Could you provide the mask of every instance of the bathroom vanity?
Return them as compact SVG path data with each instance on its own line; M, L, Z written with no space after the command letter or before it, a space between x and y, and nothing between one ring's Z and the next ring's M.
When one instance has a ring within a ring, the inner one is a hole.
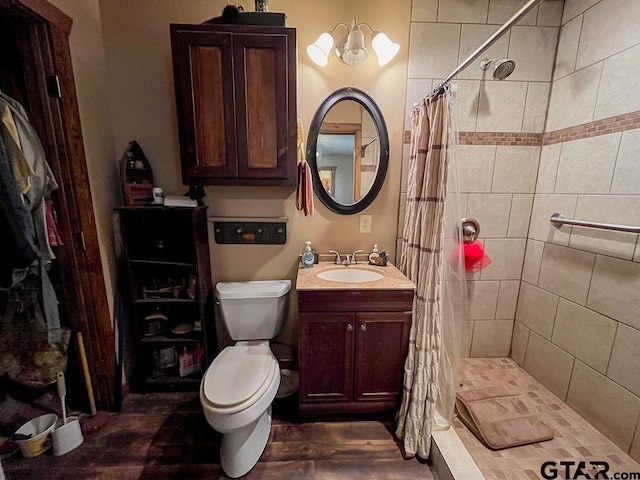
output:
M362 265L341 266L330 263L321 263L309 269L300 268L297 277L299 324L300 413L302 417L314 414L371 413L390 410L397 405L402 387L404 361L407 350L415 285L391 264L385 267ZM368 278L366 273L355 275L356 271L382 274L377 280L357 281L352 279ZM344 280L328 280L322 277L339 278L344 271ZM325 275L329 270L333 275Z

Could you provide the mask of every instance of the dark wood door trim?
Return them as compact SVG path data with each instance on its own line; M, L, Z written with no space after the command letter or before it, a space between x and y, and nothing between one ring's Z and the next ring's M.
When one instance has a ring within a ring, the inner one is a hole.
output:
M14 12L20 14L28 18L44 21L56 27L68 35L71 31L73 20L58 8L45 0L0 0L0 5L10 9Z
M29 19L30 27L24 38L26 50L31 49L30 57L25 60L33 62L24 73L32 79L30 96L41 116L33 122L40 136L48 159L60 185L58 193L62 230L67 232L70 239L58 255L69 313L70 327L83 333L96 404L99 409L112 409L114 404L115 346L113 328L109 311L88 175L68 39L68 34L71 28L71 19L54 6L43 0L0 0L0 5L7 14ZM60 84L61 98L50 96L45 82L50 75L57 75Z

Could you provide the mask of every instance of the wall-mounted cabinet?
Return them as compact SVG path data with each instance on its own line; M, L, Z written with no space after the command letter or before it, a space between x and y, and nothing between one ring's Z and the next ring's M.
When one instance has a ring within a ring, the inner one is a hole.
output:
M398 403L403 377L403 369L408 343L413 295L413 290L346 291L299 291L299 353L300 375L300 411L302 415L318 413L365 413L380 412L394 408Z
M183 181L186 185L259 185L294 186L296 181L296 141L297 135L296 90L296 32L294 28L229 25L185 25L171 24L171 38Z
M136 354L132 387L140 391L197 390L202 375L212 358L212 351L215 347L211 281L207 227L206 208L159 207L123 207L116 210L118 220L117 224L123 249L123 269L129 283L128 288L122 287L129 297L129 305L126 330L134 335L133 349Z

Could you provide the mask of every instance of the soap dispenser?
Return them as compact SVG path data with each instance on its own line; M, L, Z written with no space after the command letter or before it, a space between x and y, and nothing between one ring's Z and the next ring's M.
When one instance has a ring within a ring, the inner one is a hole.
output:
M379 252L378 245L374 243L373 249L368 258L368 262L370 265L385 266L387 265L386 252Z
M305 251L302 255L302 263L304 268L312 268L315 261L315 255L312 251L311 246L311 242L309 241L304 242L306 243Z

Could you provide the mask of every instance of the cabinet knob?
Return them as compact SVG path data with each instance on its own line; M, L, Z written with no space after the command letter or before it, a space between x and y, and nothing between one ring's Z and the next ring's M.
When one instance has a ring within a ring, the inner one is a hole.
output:
M365 332L367 329L366 324L364 323L360 325L360 327L361 331Z
M242 233L242 229L241 228L237 228L236 231L237 234L241 234Z
M353 329L354 329L352 324L350 323L349 322L346 326L347 331L353 331Z

